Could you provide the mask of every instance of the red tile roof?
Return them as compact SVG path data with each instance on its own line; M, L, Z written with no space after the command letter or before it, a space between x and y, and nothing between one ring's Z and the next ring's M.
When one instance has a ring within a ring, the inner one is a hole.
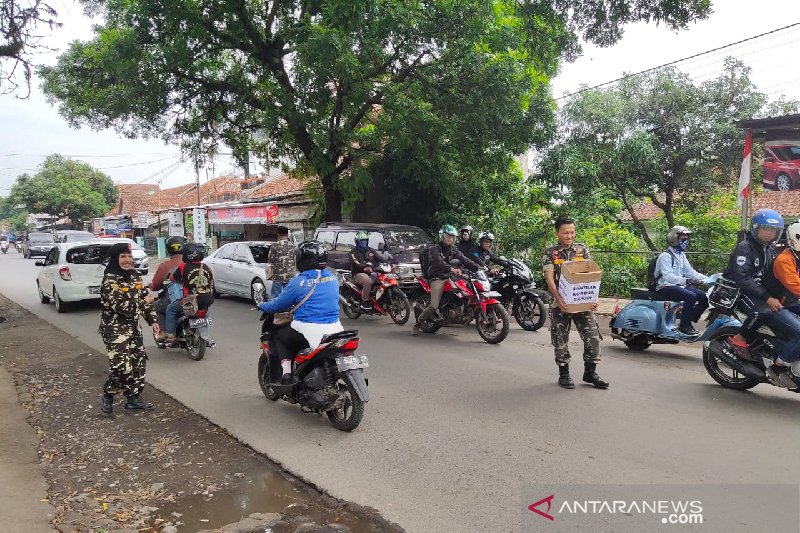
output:
M800 190L788 191L762 191L753 192L750 198L749 212L752 213L759 209L766 208L777 210L783 217L800 217ZM638 202L634 207L634 211L640 220L647 221L663 217L663 211L657 207L649 200ZM632 217L627 210L623 210L618 216L621 221L626 222L632 221ZM737 209L732 212L720 212L717 214L730 216L739 214Z
M157 184L116 184L119 193L116 205L107 213L107 216L120 215L124 215L135 216L137 212L154 210L153 205L158 203L158 194L160 189Z
M303 193L308 186L308 180L296 178L288 174L284 174L257 187L248 194L248 199L268 199L274 197L278 197L293 193Z

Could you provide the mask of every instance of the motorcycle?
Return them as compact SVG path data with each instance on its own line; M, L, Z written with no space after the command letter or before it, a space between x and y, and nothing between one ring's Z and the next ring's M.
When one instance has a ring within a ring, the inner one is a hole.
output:
M195 316L180 315L176 328L176 337L174 342L168 343L154 336L155 342L159 349L174 348L180 348L184 349L192 360L199 361L203 359L208 346L207 335L208 328L212 323L212 319L208 317L208 309L199 309Z
M331 424L337 429L348 432L354 430L360 423L363 417L365 405L368 401L368 382L363 375L363 369L369 366L367 355L356 355L355 351L359 345L358 330L350 330L324 336L319 346L299 352L292 363L293 384L281 385L281 365L275 353L272 331L266 318L272 315L262 314L261 352L257 367L259 384L267 400L276 401L281 398L291 404L298 404L307 412L327 415Z
M646 288L630 288L631 301L621 310L616 308L610 324L612 338L623 341L628 348L635 351L644 351L653 344L670 344L704 342L710 339L722 328L739 328L742 324L731 315L729 310L716 308L711 301L706 327L697 335L688 335L677 330L683 303L671 301ZM719 275L717 274L707 278L706 282L713 288Z
M536 331L544 325L546 318L546 311L543 298L549 298L549 294L537 289L529 268L523 263L516 259L507 259L503 257L510 264L500 268L491 280L492 289L501 294L500 299L507 311L511 312L518 324L526 331Z
M397 325L402 325L407 322L411 314L411 306L407 297L398 286L398 279L393 266L386 264L381 264L373 268L378 277L372 287L370 298L372 309L368 314L388 315ZM348 272L342 275L339 300L340 307L347 318L356 319L366 311L361 307L362 295L361 288L353 282L352 277Z
M475 320L478 333L485 342L492 344L501 343L509 333L509 319L506 309L498 298L502 295L498 292L490 290L490 282L483 271L459 276L453 275L445 283L440 306L432 320L419 321L419 329L427 333L436 333L443 325L464 326ZM422 277L417 277L423 293L415 300L414 309L415 317L419 317L422 312L431 302L429 281ZM451 265L458 266L458 260L452 260Z
M6 254L8 251L9 245L8 241L0 241L0 252L1 250L3 254Z

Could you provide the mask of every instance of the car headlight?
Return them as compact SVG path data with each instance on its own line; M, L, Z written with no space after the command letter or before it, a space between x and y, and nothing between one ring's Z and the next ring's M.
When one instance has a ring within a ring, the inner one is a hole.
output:
M414 271L413 267L409 266L398 266L397 271L398 278L399 277L404 278L409 277L413 277L414 275Z

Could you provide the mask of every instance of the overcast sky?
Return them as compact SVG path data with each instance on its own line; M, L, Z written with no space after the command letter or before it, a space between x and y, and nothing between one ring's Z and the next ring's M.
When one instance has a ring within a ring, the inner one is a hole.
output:
M34 171L48 154L57 153L85 161L108 174L117 182L129 183L142 182L152 183L179 158L178 150L158 140L130 140L121 138L113 131L96 132L86 128L73 130L44 99L35 80L30 99L22 100L7 95L0 98L0 195L5 195L19 174ZM557 97L576 90L583 84L594 86L617 78L626 72L633 73L766 32L800 21L800 0L712 0L714 12L707 20L691 24L688 30L676 33L654 25L637 24L627 27L624 39L607 50L585 45L583 56L573 63L563 65L561 72L553 81L553 92ZM800 25L677 65L699 82L717 76L722 68L722 60L729 55L739 58L753 69L752 81L774 100L783 95L800 100L800 72L797 67L800 47ZM81 6L72 0L54 0L50 3L57 9L64 26L47 39L46 43L62 52L73 39L90 39L92 22L84 17ZM164 177L162 186L174 186L195 180L191 164L183 164ZM233 168L230 160L223 159L216 162L216 174ZM37 59L42 63L52 64L57 54L50 54ZM213 175L209 169L200 171L202 182Z

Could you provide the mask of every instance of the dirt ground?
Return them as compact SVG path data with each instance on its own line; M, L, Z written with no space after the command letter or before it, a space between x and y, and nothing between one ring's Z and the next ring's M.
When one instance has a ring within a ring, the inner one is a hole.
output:
M46 471L49 501L57 510L52 524L61 532L128 532L225 531L252 532L349 531L403 531L370 509L332 499L297 479L172 398L149 385L144 396L158 408L143 412L125 412L118 396L113 415L104 415L99 408L100 391L107 375L108 359L64 332L28 312L0 295L0 363L13 374L21 404L31 413L28 421L40 436L39 455Z

